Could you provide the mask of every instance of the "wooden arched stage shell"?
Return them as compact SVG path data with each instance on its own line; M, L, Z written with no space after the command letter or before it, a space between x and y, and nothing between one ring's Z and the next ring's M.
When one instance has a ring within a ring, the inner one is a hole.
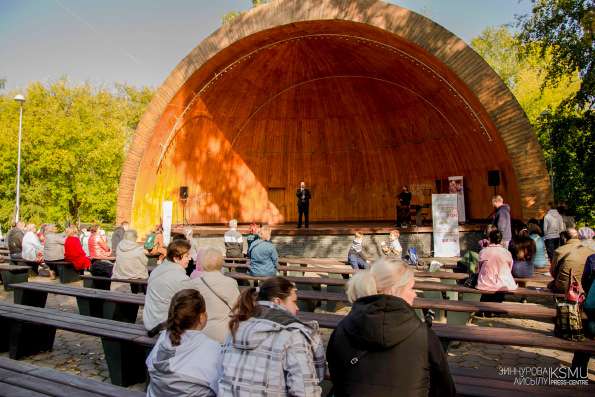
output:
M487 170L500 169L503 181L498 191L511 206L513 216L525 219L541 215L551 195L543 154L525 114L509 90L485 61L460 39L427 18L397 6L371 0L284 0L253 8L207 37L176 67L158 91L141 120L124 165L118 197L118 220L131 220L135 227L144 231L159 221L161 200L174 200L174 224L184 220L178 187L188 185L185 219L191 223L221 223L235 217L243 222L254 221L278 223L296 220L295 190L302 179L312 188L311 220L394 220L396 195L404 183L422 189L433 188L435 180L463 174L465 181L468 218L484 218L490 214L493 189L487 185Z

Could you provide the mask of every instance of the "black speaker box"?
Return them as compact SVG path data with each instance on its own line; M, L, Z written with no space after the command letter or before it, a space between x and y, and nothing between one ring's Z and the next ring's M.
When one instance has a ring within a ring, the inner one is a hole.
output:
M188 199L188 187L186 186L181 186L179 192L180 199Z
M500 171L498 170L489 170L488 173L488 186L494 187L500 185Z

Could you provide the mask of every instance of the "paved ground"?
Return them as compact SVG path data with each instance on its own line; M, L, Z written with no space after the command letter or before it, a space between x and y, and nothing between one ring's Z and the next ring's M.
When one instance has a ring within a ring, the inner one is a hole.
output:
M447 356L451 367L480 368L493 368L495 375L500 367L549 367L568 366L572 359L572 353L543 349L469 343L458 343L452 345ZM104 358L101 343L99 338L57 330L53 351L40 354L23 359L23 361L98 380L109 382L108 370ZM497 318L493 319L484 319L474 318L473 324L481 326L508 327L530 329L542 332L553 331L553 324L530 320ZM47 306L66 311L77 311L75 298L49 294ZM0 299L12 302L13 298L13 292L6 292L2 289L0 293ZM589 378L595 382L595 359L591 359L589 367ZM43 277L36 277L30 281L49 282L56 282ZM138 390L144 390L143 383L129 387ZM330 334L330 330L323 330L325 340ZM82 282L70 284L82 287ZM7 356L7 353L0 353L0 356Z

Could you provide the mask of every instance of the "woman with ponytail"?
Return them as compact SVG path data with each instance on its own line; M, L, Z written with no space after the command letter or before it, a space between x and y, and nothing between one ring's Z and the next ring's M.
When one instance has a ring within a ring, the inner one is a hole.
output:
M364 397L399 396L455 396L456 392L445 354L438 338L430 328L418 318L411 305L416 295L413 289L414 281L413 271L401 260L383 258L376 261L369 270L360 271L351 278L347 286L347 297L353 304L351 311L340 323L330 338L327 349L327 357L335 397L352 396Z
M150 382L147 391L147 397L168 397L187 396L208 397L217 396L217 383L220 376L221 350L220 344L207 337L202 331L207 322L206 306L203 297L196 289L185 289L176 293L172 298L165 327L158 339L146 362L150 378Z
M251 288L243 291L233 309L229 325L230 333L223 347L222 376L219 385L219 396L321 396L320 383L323 379L325 371L324 347L321 340L316 322L306 323L297 318L297 298L295 285L283 277L271 277L264 281L259 288Z

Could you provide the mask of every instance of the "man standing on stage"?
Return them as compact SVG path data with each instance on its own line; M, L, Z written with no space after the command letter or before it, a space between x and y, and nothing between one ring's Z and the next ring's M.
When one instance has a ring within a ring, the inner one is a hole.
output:
M492 225L496 226L502 235L501 245L508 250L510 241L512 238L511 227L511 223L510 206L504 203L503 196L497 195L492 198L492 203L495 209L494 219L493 217Z
M398 196L398 200L399 202L397 206L397 227L402 226L408 226L410 219L410 206L412 195L409 191L408 186L402 186L402 192Z
M302 214L305 218L305 227L309 229L309 201L311 198L311 194L309 190L305 186L305 182L302 181L300 184L300 187L296 192L298 211L298 223L297 227L301 229L302 221Z

